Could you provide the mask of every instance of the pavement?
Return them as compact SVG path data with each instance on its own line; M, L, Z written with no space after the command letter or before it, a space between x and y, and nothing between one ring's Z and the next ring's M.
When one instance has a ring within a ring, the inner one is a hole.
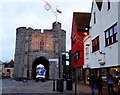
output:
M56 87L55 86L55 91L53 91L53 82L52 80L48 80L44 82L37 82L34 80L29 80L28 82L24 83L22 81L18 81L9 79L2 79L2 95L27 95L25 94L32 95L44 95L48 94L51 95L49 94L54 95L91 95L91 90L89 86L83 85L79 83L77 83L77 87L76 88L78 89L75 89L75 85L73 82L73 90L66 90L66 82L64 82L64 86L63 91L64 92L56 91ZM103 89L103 95L107 95L107 90L105 89ZM95 89L95 95L99 94L98 93L97 89Z

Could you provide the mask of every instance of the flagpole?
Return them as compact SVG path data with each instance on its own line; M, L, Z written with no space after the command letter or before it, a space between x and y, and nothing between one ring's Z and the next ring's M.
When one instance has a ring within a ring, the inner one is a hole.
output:
M56 22L57 24L57 12L54 10L53 9L51 5L47 2L45 0L41 0L45 3L47 4L44 6L48 6L50 8L44 8L48 11L51 10L54 15L56 19L55 23Z
M55 22L57 23L57 12L55 11L51 8L51 10L55 16L56 20Z

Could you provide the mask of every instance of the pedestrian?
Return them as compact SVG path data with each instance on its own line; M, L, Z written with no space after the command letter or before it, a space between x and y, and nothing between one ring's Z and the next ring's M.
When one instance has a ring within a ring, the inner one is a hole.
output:
M94 95L94 89L96 82L95 76L92 74L91 75L89 78L89 83L92 93L92 95Z
M119 79L118 86L118 95L120 95L120 81Z
M113 78L111 74L109 74L107 81L108 91L109 95L113 94L114 95L115 95L114 89L113 91L114 85ZM112 94L111 92L112 90Z
M100 95L104 95L102 93L102 80L101 75L99 75L96 80L96 85L98 90L98 94Z

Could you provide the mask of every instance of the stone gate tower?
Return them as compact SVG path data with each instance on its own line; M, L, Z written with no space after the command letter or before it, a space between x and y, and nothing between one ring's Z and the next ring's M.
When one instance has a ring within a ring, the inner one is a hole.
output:
M62 76L63 69L62 60L62 51L63 53L66 49L66 31L62 30L61 27L61 23L57 22L54 22L53 25L52 29L44 29L42 33L41 30L42 29L35 29L35 30L31 28L21 27L17 28L16 31L16 44L15 53L15 57L14 62L15 60L14 69L14 78L17 79L25 78L34 79L36 76L36 69L37 65L41 64L44 65L44 66L46 70L46 76L48 79L57 78L59 77L60 79ZM54 60L58 60L59 61L54 61Z

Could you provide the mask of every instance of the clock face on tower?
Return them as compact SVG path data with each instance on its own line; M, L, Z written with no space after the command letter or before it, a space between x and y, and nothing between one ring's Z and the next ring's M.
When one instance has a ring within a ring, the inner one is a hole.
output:
M53 43L54 41L53 34L41 33L33 33L32 36L32 47L31 45L32 50L52 50L53 48Z

